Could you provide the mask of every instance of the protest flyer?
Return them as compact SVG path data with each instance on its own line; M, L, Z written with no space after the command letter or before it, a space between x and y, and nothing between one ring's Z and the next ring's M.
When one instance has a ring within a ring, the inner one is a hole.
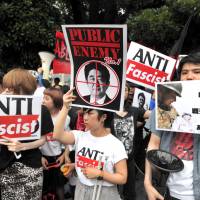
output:
M122 110L124 101L125 80L127 41L127 25L63 25L62 27L68 49L71 66L71 87L75 87L74 93L77 97L75 101L72 105L77 106L112 111Z
M135 88L134 95L133 99L132 106L140 108L147 110L148 110L150 105L151 97L152 96L151 93L145 91L138 88Z
M193 133L200 134L200 81L196 80L186 81L179 81L173 82L157 83L156 86L156 129L159 130L171 131L176 132Z
M25 140L35 140L40 138L41 136L41 112L42 98L37 96L15 95L0 95L0 141L1 141L5 140L1 136L17 139L18 141Z
M70 74L70 69L71 71L69 56L63 33L58 31L56 33L56 38L55 47L54 51L55 57L53 61L53 73L56 74L64 73L65 74Z
M155 88L155 83L158 82L163 82L167 80L171 80L175 67L175 64L176 60L170 57L160 53L154 50L134 42L131 42L127 55L127 66L126 79L129 81L145 87L154 90Z

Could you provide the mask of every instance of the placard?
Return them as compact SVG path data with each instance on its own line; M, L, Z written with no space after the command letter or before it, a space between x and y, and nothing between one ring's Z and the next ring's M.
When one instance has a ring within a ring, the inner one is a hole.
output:
M176 60L170 57L160 53L156 51L139 44L134 42L131 42L127 55L127 68L126 77L128 81L135 83L154 90L155 88L155 83L158 82L163 82L167 80L171 80L174 71L175 65Z
M173 82L157 83L156 86L156 129L159 130L171 131L176 132L195 133L200 134L200 81L196 80L190 81L179 81Z
M37 96L14 95L13 95L0 95L0 137L0 141L4 140L1 137L4 136L11 138L14 138L20 141L21 140L35 140L40 138L41 136L41 112L42 98Z
M112 111L122 110L124 102L125 80L127 36L127 25L62 25L63 31L68 48L71 66L71 87L75 87L74 94L78 97L72 105L77 106Z

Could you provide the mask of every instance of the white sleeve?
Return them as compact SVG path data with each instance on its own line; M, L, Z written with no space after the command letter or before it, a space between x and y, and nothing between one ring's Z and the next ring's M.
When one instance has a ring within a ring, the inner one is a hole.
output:
M114 154L114 162L115 164L121 160L126 159L128 158L127 154L125 150L125 148L122 142L121 141L117 141L116 144L116 146Z
M75 141L75 145L76 145L79 139L85 132L78 130L71 130L73 131L69 131L74 135Z

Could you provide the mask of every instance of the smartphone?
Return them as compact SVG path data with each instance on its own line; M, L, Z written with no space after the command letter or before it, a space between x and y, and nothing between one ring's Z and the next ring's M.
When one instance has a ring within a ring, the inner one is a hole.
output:
M56 168L60 166L60 163L58 162L52 162L54 163L49 163L47 166L48 169L52 168Z

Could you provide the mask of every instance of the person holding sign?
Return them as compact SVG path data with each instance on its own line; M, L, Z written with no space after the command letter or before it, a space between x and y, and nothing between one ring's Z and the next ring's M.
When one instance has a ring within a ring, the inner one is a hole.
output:
M43 171L41 161L41 153L38 147L39 147L45 143L46 139L45 135L53 130L53 125L51 117L46 107L43 106L41 116L41 138L37 140L24 141L25 142L1 136L5 141L0 142L0 177L1 199L4 200L12 200L17 199L21 200L26 199L33 200L37 200L41 198L42 190L43 175ZM37 88L37 84L36 80L27 70L19 68L15 68L8 72L3 78L3 86L4 90L3 94L16 95L32 95Z
M110 120L110 113L105 111L92 109L87 109L84 113L84 122L86 127L86 131L64 131L64 127L65 121L69 111L71 102L75 100L76 97L72 94L73 90L72 89L66 93L63 98L64 104L60 112L55 125L54 133L54 137L59 140L63 143L68 144L75 144L76 148L75 155L75 165L78 176L79 181L77 181L75 193L75 200L86 200L93 199L95 193L96 183L98 183L102 186L99 194L100 196L99 200L103 200L107 199L112 200L120 200L116 184L122 184L126 183L127 177L127 169L126 162L127 156L123 144L115 137L110 133L106 127Z
M171 200L199 200L200 198L200 149L200 135L196 134L187 133L185 128L183 132L176 132L162 131L156 130L155 125L155 113L153 110L151 117L150 124L151 132L152 132L150 141L148 146L148 150L157 149L161 149L170 152L179 157L183 161L184 165L184 169L180 172L170 173L167 181L167 185L170 192ZM189 55L183 58L180 62L178 70L181 81L194 80L200 80L200 52ZM148 196L148 200L164 200L164 197L156 190L152 184L152 169L150 163L146 160L145 176L144 183L146 191Z

